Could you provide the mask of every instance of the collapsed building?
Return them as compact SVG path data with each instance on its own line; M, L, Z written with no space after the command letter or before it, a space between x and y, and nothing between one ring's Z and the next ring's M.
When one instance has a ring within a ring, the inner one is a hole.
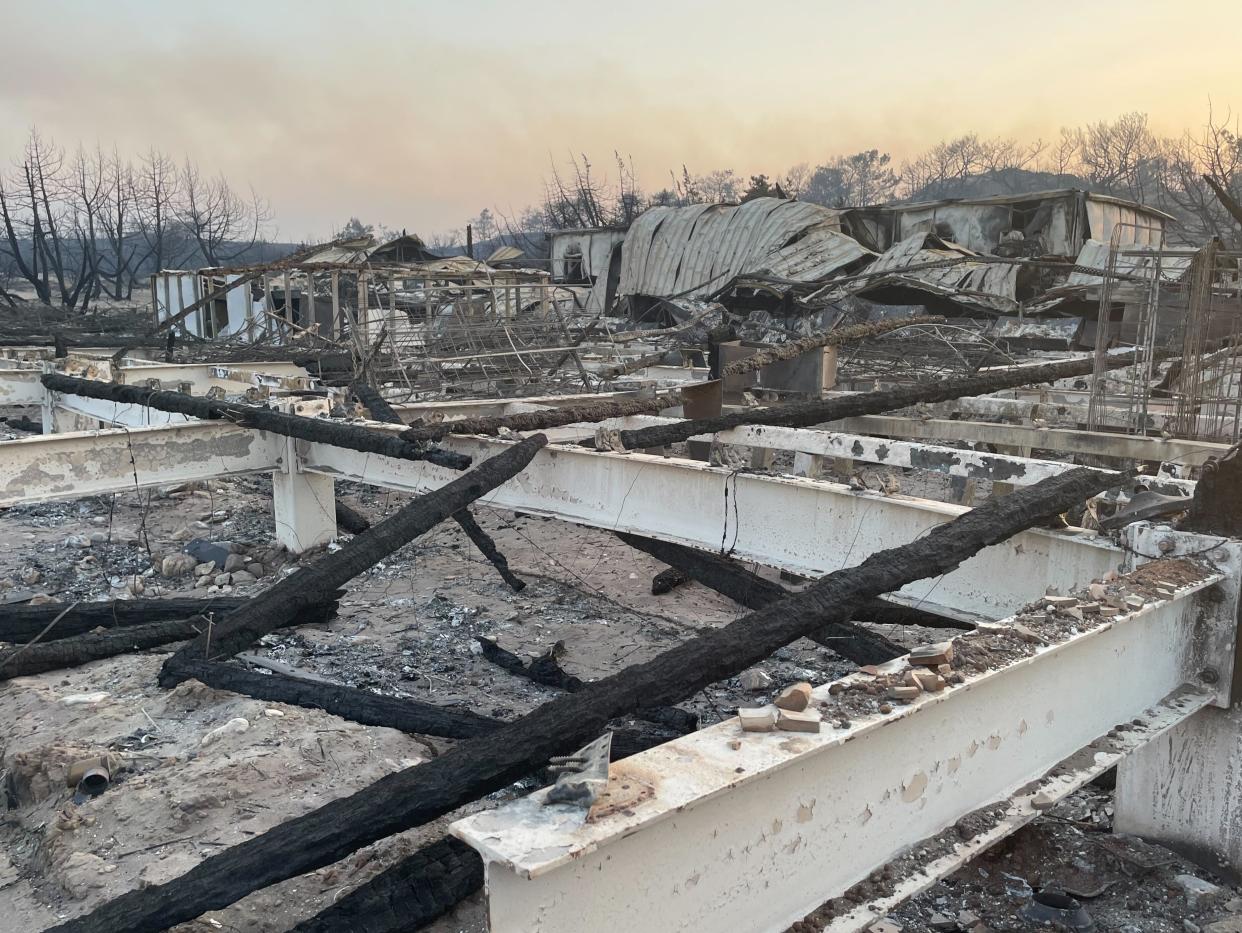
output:
M649 211L630 227L554 238L550 272L341 243L261 266L156 276L154 334L15 341L0 352L0 397L15 436L0 443L0 523L29 542L4 558L26 587L0 614L0 680L13 708L4 760L13 836L0 838L0 885L13 885L29 923L68 933L160 930L185 921L303 931L419 929L444 917L497 931L975 929L1000 922L1083 924L1082 916L1138 902L1204 925L1225 914L1230 873L1242 871L1242 822L1231 794L1241 762L1236 655L1242 572L1238 253L1168 248L1154 212L1075 191L849 212L778 199ZM1055 859L1012 883L1019 857L977 881L989 853L1090 797L1112 775L1107 815L1088 827L1134 858L1140 836L1174 865L1085 883ZM1156 876L1174 893L1144 893Z

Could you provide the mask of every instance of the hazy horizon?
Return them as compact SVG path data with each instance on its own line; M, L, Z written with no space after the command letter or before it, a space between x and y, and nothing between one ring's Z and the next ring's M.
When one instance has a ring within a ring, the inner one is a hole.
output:
M11 163L32 124L64 146L99 143L135 155L153 145L255 190L270 201L280 239L323 238L350 217L428 235L461 226L484 206L513 212L537 200L551 160L585 152L611 177L613 149L632 157L643 189L666 187L669 169L777 174L795 164L878 146L899 161L940 140L963 133L1053 139L1061 128L1143 110L1158 133L1175 133L1204 123L1211 98L1219 115L1242 98L1232 30L1202 25L1229 22L1237 5L1201 0L1194 16L1153 0L1116 5L1054 2L1033 7L964 0L947 8L896 0L861 6L719 2L633 3L629 7L485 2L446 7L381 1L347 10L318 0L184 7L132 0L103 4L51 0L7 10L12 38L0 76L0 157Z

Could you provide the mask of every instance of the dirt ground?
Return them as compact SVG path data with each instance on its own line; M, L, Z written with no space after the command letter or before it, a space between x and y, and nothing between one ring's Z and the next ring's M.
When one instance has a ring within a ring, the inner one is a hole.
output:
M165 652L151 650L0 685L0 775L7 802L0 824L0 915L3 929L42 930L129 890L175 877L209 855L452 746L450 740L361 726L321 712L257 701L189 682L169 692L154 685ZM529 586L518 595L508 589L454 523L445 523L353 581L334 620L267 637L257 653L343 683L506 719L520 716L557 692L508 673L479 656L474 636L488 635L519 655L533 656L562 641L566 671L588 680L648 658L703 628L729 622L744 610L693 582L653 597L649 581L664 566L603 531L480 508L476 515ZM255 476L193 488L177 487L0 511L0 602L18 602L43 593L64 603L117 597L140 587L143 597L218 595L188 575L167 580L154 568L193 538L230 545L263 566L264 578L222 591L246 595L304 564L273 546L269 480ZM1184 872L1220 882L1165 851L1111 834L1109 792L1092 787L1069 800L992 852L903 907L894 918L907 930L970 929L971 914L994 931L1032 929L1018 913L1031 889L1059 885L1079 894L1100 929L1160 933L1191 931L1242 906L1231 888L1191 901L1175 877ZM450 819L373 845L329 867L268 889L178 929L277 933L329 904L445 828ZM767 691L747 692L736 678L704 690L682 705L712 723L799 680L823 683L854 668L823 647L802 640L761 665L772 678ZM116 754L123 766L102 796L75 801L64 774L72 761L99 754ZM341 483L338 494L374 519L401 505L403 496ZM440 933L484 930L482 904L476 895L430 928ZM908 645L929 639L935 632L888 628L884 633ZM471 807L486 807L531 788L517 786Z

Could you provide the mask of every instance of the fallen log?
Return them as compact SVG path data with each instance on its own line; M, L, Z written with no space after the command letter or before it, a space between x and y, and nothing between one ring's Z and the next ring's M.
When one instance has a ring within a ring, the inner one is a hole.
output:
M790 590L749 570L736 560L690 547L624 532L616 532L617 536L626 543L688 574L699 583L751 609L761 608L790 594ZM968 631L975 629L974 624L890 602L881 598L866 600L858 614L864 620L885 624L910 625L938 628L953 628Z
M337 527L350 534L357 535L369 530L371 522L365 515L337 499L335 503L335 515Z
M105 658L200 637L218 623L203 617L140 623L103 632L82 634L56 640L31 642L16 647L0 650L0 681L77 666ZM284 624L312 624L327 621L335 611L335 603L315 609L303 608L294 619L288 619Z
M527 584L510 569L508 562L491 537L478 523L468 509L463 509L452 516L482 555L490 562L507 585L515 592L523 591Z
M712 554L692 548L628 533L616 532L617 536L626 543L666 563L708 587L751 609L758 609L789 596L791 591L746 569L728 557ZM844 658L858 664L878 664L906 653L906 649L882 635L870 631L851 621L830 623L806 637ZM867 606L879 600L869 600Z
M107 602L79 603L66 611L66 605L54 603L32 606L6 606L0 609L0 641L19 643L35 638L58 616L60 620L41 637L42 641L56 640L87 633L97 628L123 627L152 622L186 618L197 615L219 615L236 609L248 600L244 597L222 597L206 599L180 597L163 599L119 600Z
M570 424L599 422L609 418L655 413L681 404L680 394L608 401L500 416L467 418L426 424L414 423L400 436L412 442L422 442L438 440L450 434L471 434L498 435L502 429L517 431L541 430Z
M908 318L880 320L876 322L846 326L786 342L734 361L724 368L723 375L733 375L751 372L773 363L795 358L813 349L838 345L885 334L907 327L947 323L943 316L917 316Z
M790 404L778 407L750 409L710 418L616 432L619 442L626 450L660 447L747 424L805 427L845 418L888 412L921 403L932 403L1069 377L1090 374L1094 368L1094 359L1085 358L1035 366L1017 366L977 375L832 398ZM1133 364L1140 357L1136 354L1106 356L1105 365L1109 370Z
M169 688L184 679L178 667L182 661L223 659L232 656L272 630L287 624L287 620L311 603L322 601L326 593L332 592L380 560L520 472L546 442L546 437L538 433L512 446L436 490L415 499L369 530L351 539L336 552L326 554L295 571L229 615L210 632L183 647L165 662L160 675L160 684Z
M493 566L504 581L516 593L525 589L526 583L510 570L507 560L499 550L494 541L478 523L466 508L452 516L479 551ZM401 420L396 412L382 395L365 382L354 382L351 389L373 418L386 423L400 424Z
M152 933L228 905L258 889L335 862L364 845L423 824L541 767L551 756L570 753L599 735L610 720L639 708L675 703L711 684L734 675L828 622L848 620L863 601L918 580L947 573L975 554L1068 509L1127 478L1078 468L990 501L934 529L912 543L874 553L859 565L829 574L805 590L712 631L701 634L649 660L589 685L583 692L558 697L493 734L468 741L424 764L389 775L369 786L213 855L176 879L125 894L52 929L64 933Z
M314 916L293 927L290 933L391 933L417 930L441 916L482 886L484 875L483 859L471 848L453 837L442 837L377 875Z
M407 441L398 436L333 419L303 417L245 404L215 400L183 393L149 389L144 387L82 379L57 373L47 373L40 378L48 390L126 404L133 404L207 420L226 420L243 426L287 436L399 459L423 460L454 469L464 469L470 465L470 458L458 453Z

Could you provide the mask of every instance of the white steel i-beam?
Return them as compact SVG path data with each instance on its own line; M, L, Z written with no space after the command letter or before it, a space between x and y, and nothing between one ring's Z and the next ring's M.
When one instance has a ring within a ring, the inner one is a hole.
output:
M735 718L613 764L610 775L611 803L588 819L580 808L544 804L545 791L456 823L451 830L485 858L491 933L575 933L586 928L597 933L674 933L764 933L784 930L895 858L986 805L1003 803L1011 812L990 830L992 842L1030 816L1034 791L1062 795L1101 765L1094 757L1124 754L1228 693L1236 628L1239 545L1233 541L1215 548L1222 566L1182 585L1173 595L1079 633L1066 626L1065 637L967 677L963 685L923 696L886 714L855 714L845 728L828 721L820 733L743 733ZM865 906L828 927L838 932L863 930L878 917ZM961 864L958 858L924 866L919 884L906 887L905 897ZM1130 745L1109 743L1107 735L1119 723L1134 724ZM1009 626L993 624L962 639L983 644ZM1048 774L1078 753L1077 778ZM814 701L833 708L829 684L814 690ZM1217 672L1205 685L1202 672L1210 666ZM862 673L844 681L870 680Z

